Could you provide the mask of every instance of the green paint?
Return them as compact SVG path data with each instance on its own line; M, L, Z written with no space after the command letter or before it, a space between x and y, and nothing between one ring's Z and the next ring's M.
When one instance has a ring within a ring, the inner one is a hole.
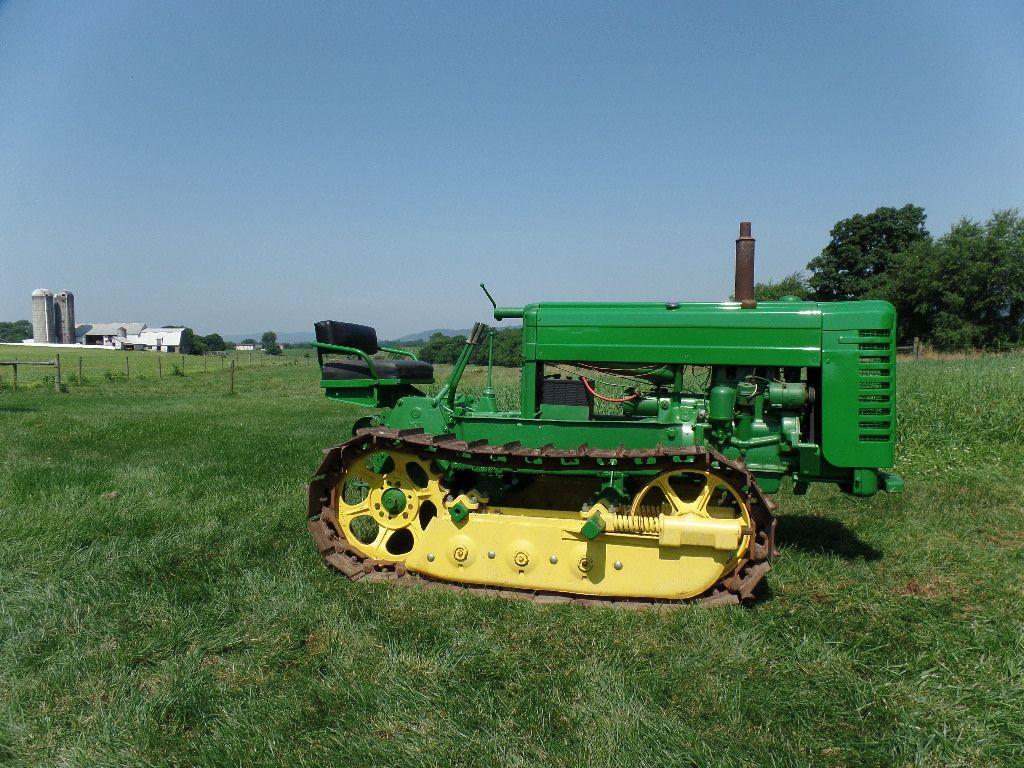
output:
M768 493L778 490L781 477L792 475L801 489L814 482L835 484L849 493L862 496L901 488L900 478L879 472L893 465L895 433L895 311L886 301L820 303L787 300L759 303L756 309L742 310L737 303L547 303L495 310L495 317L523 318L523 354L518 411L498 412L490 385L482 398L456 393L474 346L489 336L488 328L475 329L446 383L432 396L426 397L414 382L394 380L324 381L322 385L333 400L386 409L381 422L394 429L420 428L431 434L453 434L463 440L529 447L632 449L711 445L733 459L742 459ZM620 405L618 414L585 406L540 402L545 365L583 363L628 374L649 372L651 385L643 397ZM685 391L684 366L707 367L707 378L697 391ZM626 475L647 473L642 462L609 460L607 465ZM566 474L579 474L570 460L564 463Z
M458 501L452 506L448 510L451 517L454 522L461 522L468 516L470 511L469 508L464 505L462 501Z
M367 458L367 467L374 473L383 475L393 470L395 465L392 457L387 453L383 451L378 451Z
M597 511L585 520L580 532L587 540L593 540L605 530L606 526L606 522Z
M381 502L383 509L392 516L402 513L406 507L406 498L404 492L396 488L390 488L385 490L381 497Z

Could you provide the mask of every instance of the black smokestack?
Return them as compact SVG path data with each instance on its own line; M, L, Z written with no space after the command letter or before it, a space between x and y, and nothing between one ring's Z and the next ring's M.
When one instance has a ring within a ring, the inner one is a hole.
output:
M751 235L751 222L741 222L739 236L736 241L735 289L734 294L735 300L741 303L741 307L745 309L755 308L757 304L754 297L754 266L755 240Z

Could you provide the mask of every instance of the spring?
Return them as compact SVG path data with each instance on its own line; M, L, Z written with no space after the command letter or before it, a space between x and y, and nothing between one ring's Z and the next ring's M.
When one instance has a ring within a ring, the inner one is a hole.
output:
M656 517L634 515L614 514L611 528L616 532L639 534L656 534L660 532L660 519Z

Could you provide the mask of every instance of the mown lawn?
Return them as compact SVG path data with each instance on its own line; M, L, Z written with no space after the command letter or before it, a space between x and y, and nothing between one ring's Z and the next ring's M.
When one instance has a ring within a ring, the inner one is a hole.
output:
M984 766L1024 764L1024 457L1023 357L904 363L900 369L900 470L908 480L906 495L857 501L822 488L803 498L780 493L782 555L754 607L636 612L538 605L379 584L350 583L323 567L304 529L304 482L320 458L320 449L345 436L360 411L326 402L316 385L316 368L300 358L264 367L240 365L233 397L225 371L121 380L102 365L63 395L42 386L0 390L0 765L122 766L364 765L369 766L632 766L665 765Z

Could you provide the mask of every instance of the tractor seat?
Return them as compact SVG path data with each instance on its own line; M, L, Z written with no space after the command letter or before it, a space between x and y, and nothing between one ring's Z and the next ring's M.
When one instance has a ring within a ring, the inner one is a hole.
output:
M433 379L433 365L423 361L408 359L391 360L387 359L374 359L373 364L379 378L384 379L399 379L421 381L428 381ZM367 362L360 359L345 359L322 363L322 379L327 380L372 379Z

